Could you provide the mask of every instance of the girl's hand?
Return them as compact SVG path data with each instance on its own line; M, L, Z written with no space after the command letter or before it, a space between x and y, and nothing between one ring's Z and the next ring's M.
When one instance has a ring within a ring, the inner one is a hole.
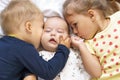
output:
M71 42L73 47L78 49L80 46L80 45L84 44L83 39L82 39L79 37L75 35L72 35L71 38Z
M59 39L59 44L65 45L67 48L71 48L70 47L71 42L70 37L66 37L64 40L62 36L60 36Z

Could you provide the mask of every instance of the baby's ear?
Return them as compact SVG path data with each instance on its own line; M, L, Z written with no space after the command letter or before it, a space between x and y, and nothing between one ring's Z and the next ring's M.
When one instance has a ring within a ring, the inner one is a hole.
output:
M25 24L25 30L28 32L32 32L32 25L30 21L27 21Z

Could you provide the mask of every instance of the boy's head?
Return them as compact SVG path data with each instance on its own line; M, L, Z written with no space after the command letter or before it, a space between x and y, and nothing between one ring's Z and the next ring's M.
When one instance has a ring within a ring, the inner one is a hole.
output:
M35 43L35 41L33 42L32 38L36 39L40 39L41 34L42 30L43 22L43 16L40 10L32 3L28 0L12 0L8 5L1 13L0 17L1 23L2 28L5 35L15 35L15 37L22 39L28 42L33 44L36 48L39 43L37 42L41 40L37 40ZM36 37L32 37L34 36L36 35Z
M41 42L42 45L45 50L51 51L55 51L59 43L59 39L61 35L64 39L65 38L69 36L69 31L67 23L65 22L66 21L59 17L50 17L52 18L48 18L45 23L42 37Z

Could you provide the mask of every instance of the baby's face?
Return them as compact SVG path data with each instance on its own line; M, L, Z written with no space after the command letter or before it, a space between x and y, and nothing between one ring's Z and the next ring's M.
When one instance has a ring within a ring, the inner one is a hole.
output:
M65 21L59 18L53 17L55 18L49 18L46 22L44 28L42 37L41 42L42 45L45 50L51 51L55 51L59 43L59 38L61 35L64 39L65 38L68 36L68 27Z

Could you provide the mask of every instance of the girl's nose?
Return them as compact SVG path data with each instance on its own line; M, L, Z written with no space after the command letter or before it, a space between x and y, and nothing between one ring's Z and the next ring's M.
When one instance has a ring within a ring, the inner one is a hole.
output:
M78 32L76 28L73 28L73 33L75 34L79 33Z

